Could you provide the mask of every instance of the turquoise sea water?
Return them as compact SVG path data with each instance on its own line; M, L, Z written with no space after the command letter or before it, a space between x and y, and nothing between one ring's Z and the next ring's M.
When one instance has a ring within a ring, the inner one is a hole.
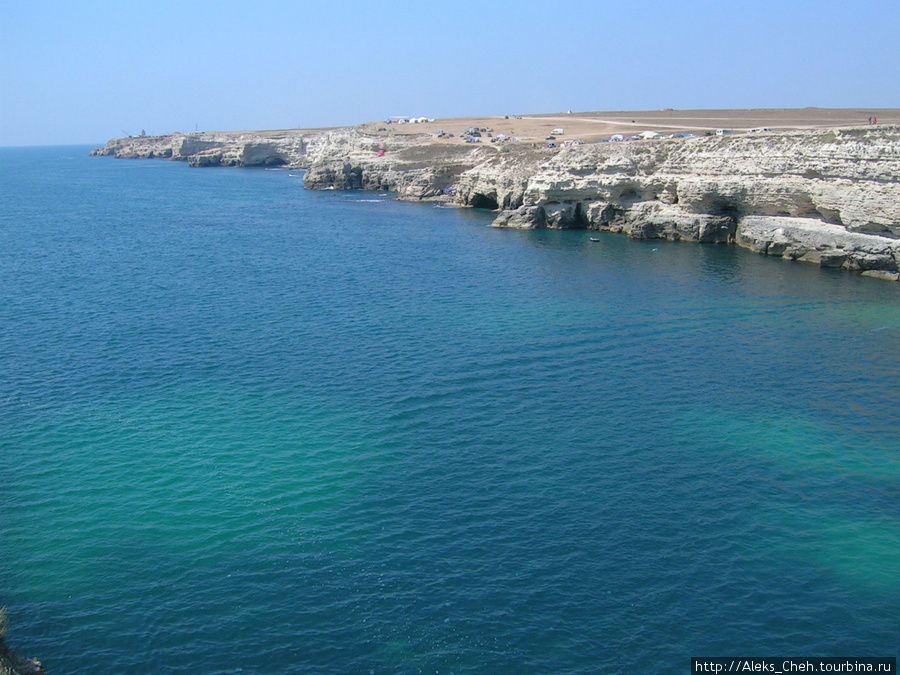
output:
M691 656L733 655L840 656L897 655L900 615L900 291L899 285L767 258L731 247L632 241L612 234L593 244L586 232L492 231L489 214L399 203L387 195L304 191L300 177L284 171L189 168L179 163L88 158L86 148L0 149L0 605L9 605L12 646L41 659L52 673L687 673Z

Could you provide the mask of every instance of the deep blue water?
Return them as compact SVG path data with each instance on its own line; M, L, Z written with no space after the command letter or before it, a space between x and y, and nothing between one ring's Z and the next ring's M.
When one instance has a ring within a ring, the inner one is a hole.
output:
M611 234L592 244L586 232L492 231L489 214L400 203L374 193L307 192L299 176L282 171L189 168L179 163L91 158L80 148L0 149L0 605L9 605L11 645L43 660L50 673L687 673L691 655L896 656L900 626L900 302L899 285L763 257L731 247L633 241Z

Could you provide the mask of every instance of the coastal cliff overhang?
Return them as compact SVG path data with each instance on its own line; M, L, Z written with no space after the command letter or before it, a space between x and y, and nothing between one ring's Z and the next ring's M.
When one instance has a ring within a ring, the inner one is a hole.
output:
M469 204L472 208L482 209L495 211L499 209L499 204L495 195L488 195L477 193L471 197Z

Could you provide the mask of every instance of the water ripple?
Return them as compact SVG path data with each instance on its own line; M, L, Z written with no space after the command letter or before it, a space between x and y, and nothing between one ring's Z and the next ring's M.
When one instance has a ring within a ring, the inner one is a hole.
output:
M9 604L17 641L56 672L201 672L665 672L699 653L890 653L899 630L897 393L884 379L898 370L896 289L731 249L609 238L588 247L581 232L497 232L476 214L304 192L282 172L193 171L174 163L75 162L77 171L23 154L18 173L0 185L2 301L0 305L0 420L0 604Z

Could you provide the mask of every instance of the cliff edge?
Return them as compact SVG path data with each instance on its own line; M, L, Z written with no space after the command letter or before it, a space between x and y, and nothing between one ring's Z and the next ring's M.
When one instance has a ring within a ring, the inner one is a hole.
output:
M308 189L373 189L397 191L401 199L435 199L498 211L493 226L511 228L574 228L619 232L635 238L733 244L767 255L860 271L880 271L883 277L897 280L900 261L900 126L861 127L585 144L559 148L506 145L499 148L443 144L427 138L391 149L384 139L355 131L335 132L318 140L305 177Z
M24 658L20 656L6 645L5 640L5 636L8 622L5 607L0 608L0 675L43 675L45 671L41 663L37 660Z
M140 136L112 139L105 146L91 151L91 156L111 156L122 159L167 159L187 162L194 167L222 166L256 167L294 167L303 165L311 133L300 130L272 132L206 132L190 134L176 133L158 136Z
M276 166L307 169L303 181L308 189L361 189L396 192L401 200L435 201L496 211L495 228L575 228L623 233L634 238L734 244L762 254L851 270L895 280L900 279L900 126L872 125L730 134L604 142L571 139L558 148L543 141L514 143L512 136L502 134L463 139L452 134L382 128L371 124L339 129L187 134L115 139L91 153L126 158L164 158L186 161L193 166ZM525 118L531 124L558 124L557 118Z

